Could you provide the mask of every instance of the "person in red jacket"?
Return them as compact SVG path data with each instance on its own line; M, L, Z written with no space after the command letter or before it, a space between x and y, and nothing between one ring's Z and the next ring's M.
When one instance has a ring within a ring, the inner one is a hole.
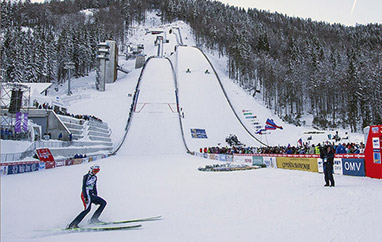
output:
M93 203L97 205L100 205L91 218L90 223L100 223L99 217L107 204L105 200L98 196L96 182L97 184L97 178L96 174L100 171L100 167L96 165L93 166L91 166L89 172L83 176L82 191L81 196L84 206L84 210L66 227L69 229L78 228L78 225L83 219L91 210L91 204Z

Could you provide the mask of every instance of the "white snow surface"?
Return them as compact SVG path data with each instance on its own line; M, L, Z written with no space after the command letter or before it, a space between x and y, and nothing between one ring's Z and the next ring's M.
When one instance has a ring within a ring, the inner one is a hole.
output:
M142 223L143 227L135 230L79 233L60 233L40 230L62 228L71 222L83 208L80 198L82 177L94 163L85 164L1 177L1 241L5 242L116 241L162 242L261 241L382 241L379 224L382 199L381 180L362 177L335 176L336 188L324 187L323 174L316 173L268 168L245 171L211 173L198 171L198 167L217 162L188 155L182 140L178 114L176 110L175 85L169 60L154 58L148 62L142 78L138 102L126 140L117 155L95 162L102 167L98 175L98 192L108 203L100 219L106 221L122 220L162 215L162 220ZM190 47L181 47L177 55L171 55L171 60L176 62L180 105L186 114L183 120L186 143L192 151L206 145L215 145L232 132L249 145L257 145L234 119L213 75L204 73L205 69L210 67L197 49ZM94 72L88 77L72 80L73 95L70 99L65 96L65 85L59 91L49 95L65 100L71 113L95 115L108 123L113 132L112 139L118 145L123 135L132 99L128 94L133 94L141 70L133 70L134 62L121 59L120 64L131 71L128 75L119 73L119 78L115 83L106 85L106 92L94 91ZM267 141L273 145L294 145L304 132L311 129L284 124L258 101L243 91L226 77L223 62L209 53L235 110L250 109L257 113L260 121L264 123L268 116L284 127L283 131L276 131L267 136ZM144 29L156 26L138 26L135 36L130 39L145 44L146 55L155 55L157 50L153 45L156 36L144 34ZM176 26L181 28L183 40L187 45L194 45L190 27L184 23L178 22L164 27ZM205 128L210 141L190 139L190 128ZM169 35L170 42L165 47L166 56L174 49L176 37ZM97 206L93 206L91 212L79 226L90 226L86 223ZM353 141L361 140L362 134L349 134ZM187 68L192 69L190 74L184 73ZM314 141L320 142L326 137L320 137ZM158 22L153 19L147 24Z

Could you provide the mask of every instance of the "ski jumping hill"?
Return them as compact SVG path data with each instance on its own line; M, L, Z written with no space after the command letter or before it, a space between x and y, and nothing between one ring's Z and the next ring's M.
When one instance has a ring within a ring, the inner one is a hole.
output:
M237 135L239 141L248 146L258 146L262 144L248 132L237 117L228 100L213 67L201 50L197 48L188 46L180 46L176 38L179 31L162 37L170 41L159 43L155 41L158 47L156 53L159 57L148 59L142 72L137 91L137 96L130 124L125 141L117 155L138 154L172 154L185 153L189 148L189 151L199 151L200 148L216 146L227 146L225 139L231 134ZM163 55L171 57L172 65L169 58L159 58Z

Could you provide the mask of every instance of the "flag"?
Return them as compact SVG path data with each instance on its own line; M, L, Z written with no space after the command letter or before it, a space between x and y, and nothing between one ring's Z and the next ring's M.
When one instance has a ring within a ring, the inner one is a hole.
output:
M261 134L259 135L263 134L264 133L261 133L266 131L266 129L260 129L255 133L257 134Z
M276 127L272 126L267 124L266 126L265 124L265 130L276 130Z
M27 132L28 130L28 113L24 113L23 116L23 128L24 132Z
M15 129L15 133L20 133L21 131L22 118L22 114L21 112L17 112L16 115Z
M300 145L301 147L302 145L302 139L301 137L298 141L298 142Z
M274 127L274 129L278 128L282 130L284 128L281 126L276 125L274 121L272 120L274 119L270 119L268 118L266 122L266 125Z

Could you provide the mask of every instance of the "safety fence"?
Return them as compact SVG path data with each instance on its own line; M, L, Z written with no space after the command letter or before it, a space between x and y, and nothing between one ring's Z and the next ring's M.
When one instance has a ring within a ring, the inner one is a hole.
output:
M50 161L44 162L38 160L34 161L15 162L1 163L1 176L9 175L26 173L40 171L47 169L49 169L66 166L76 165L86 163L93 162L100 159L106 158L108 157L107 153L106 155L102 154L103 155L98 155L90 156L83 158L76 158L58 159L54 161Z
M244 164L256 166L260 165L264 165L269 168L276 168L297 170L323 173L323 161L319 155L297 155L275 154L232 154L234 155L219 154L201 153L195 152L194 155L213 160L224 162L230 162L240 164ZM334 173L339 175L362 176L366 176L365 163L365 156L362 154L336 154L334 160Z

